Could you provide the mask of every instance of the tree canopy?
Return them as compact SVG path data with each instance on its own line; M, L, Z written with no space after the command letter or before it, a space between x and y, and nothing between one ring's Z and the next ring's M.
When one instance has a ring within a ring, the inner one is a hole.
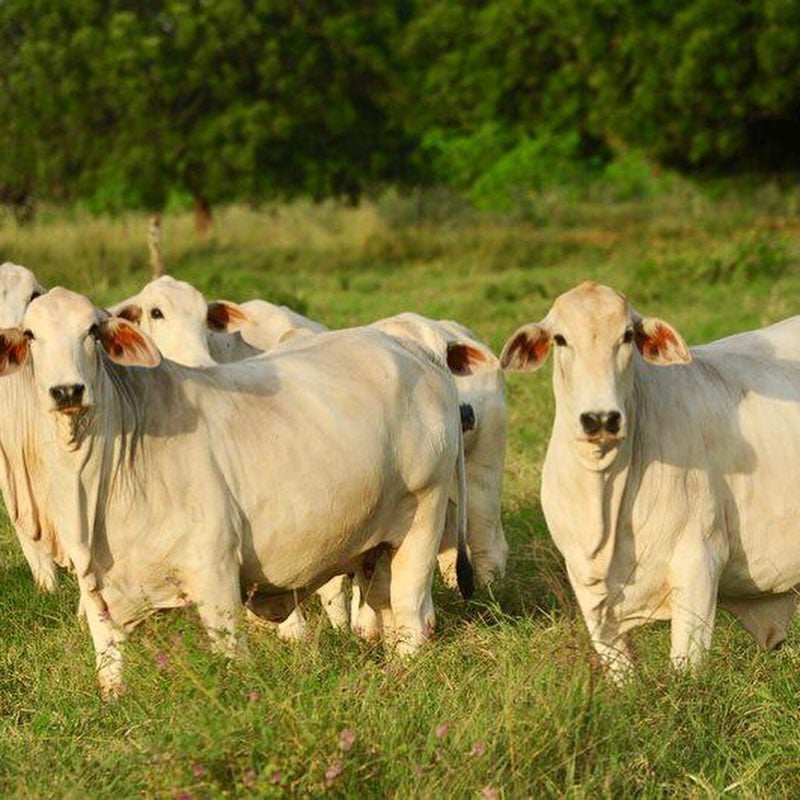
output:
M467 187L522 146L529 160L547 151L540 142L554 142L579 158L603 160L620 147L638 147L650 157L682 168L797 167L800 132L800 0L560 0L407 0L393 4L336 0L157 0L149 3L115 0L6 0L0 4L0 184L55 199L91 198L99 207L161 207L173 190L215 201L301 194L354 197L374 183L436 181Z

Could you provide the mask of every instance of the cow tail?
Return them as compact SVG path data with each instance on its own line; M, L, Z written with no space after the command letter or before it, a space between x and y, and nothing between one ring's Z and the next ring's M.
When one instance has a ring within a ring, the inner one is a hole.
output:
M463 599L468 599L474 594L474 574L467 547L467 487L464 448L464 437L460 424L458 430L459 442L456 466L458 511L457 516L457 548L456 571L457 584Z

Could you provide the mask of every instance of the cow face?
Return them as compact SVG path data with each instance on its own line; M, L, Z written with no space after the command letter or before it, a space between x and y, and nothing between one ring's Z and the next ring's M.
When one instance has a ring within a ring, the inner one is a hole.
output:
M558 415L565 421L575 439L606 452L625 438L628 420L628 403L633 381L633 361L637 350L646 361L660 366L689 363L691 356L680 335L667 322L654 318L643 318L630 308L624 296L607 287L587 282L560 296L542 322L523 326L507 342L501 355L501 363L506 370L536 370L546 359L551 349L555 348L554 382Z
M0 266L0 328L12 328L20 325L28 304L34 299L45 292L32 272L24 267L8 262Z
M10 373L29 358L33 361L34 377L44 408L70 416L94 406L97 374L102 367L100 352L101 348L111 360L122 365L152 367L160 363L160 355L151 341L134 325L126 320L110 317L95 307L87 298L64 289L56 288L31 302L23 318L21 327L0 330L0 375Z
M164 276L148 283L138 295L110 309L111 313L137 325L153 340L164 356L177 363L193 367L211 366L215 363L208 349L207 333L211 323L209 308L203 295L190 284Z

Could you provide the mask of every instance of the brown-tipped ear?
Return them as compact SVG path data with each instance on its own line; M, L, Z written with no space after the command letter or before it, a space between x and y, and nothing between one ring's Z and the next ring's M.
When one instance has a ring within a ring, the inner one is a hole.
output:
M127 320L132 323L138 325L141 323L142 311L142 306L135 304L128 304L118 309L116 312L112 312L114 316Z
M110 317L97 324L98 338L110 359L116 363L125 366L134 366L150 368L158 366L161 361L161 354L153 343L137 326L125 319L118 317Z
M238 304L223 300L219 300L208 303L207 310L207 325L211 330L219 332L234 332L242 329L242 327L251 321L250 317Z
M634 315L634 334L637 347L645 360L655 365L664 366L691 363L692 357L687 346L678 332L666 322L657 318L644 318Z
M513 371L532 371L538 369L546 360L551 348L552 341L550 333L540 324L530 323L518 329L505 344L500 357L500 363L504 370Z
M29 350L29 340L19 327L0 330L0 376L11 374L24 363L28 356Z
M463 376L470 375L483 370L492 365L489 356L479 349L467 343L461 342L448 342L446 358L448 367L454 375Z

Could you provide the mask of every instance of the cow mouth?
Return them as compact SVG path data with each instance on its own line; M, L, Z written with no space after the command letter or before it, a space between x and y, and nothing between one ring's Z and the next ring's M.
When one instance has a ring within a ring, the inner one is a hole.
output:
M88 410L89 406L82 404L66 404L55 407L54 411L57 413L63 414L70 417L74 417Z
M595 434L585 436L579 440L594 445L610 447L621 443L625 438L625 434L621 432L616 433L612 433L605 431L601 431Z

